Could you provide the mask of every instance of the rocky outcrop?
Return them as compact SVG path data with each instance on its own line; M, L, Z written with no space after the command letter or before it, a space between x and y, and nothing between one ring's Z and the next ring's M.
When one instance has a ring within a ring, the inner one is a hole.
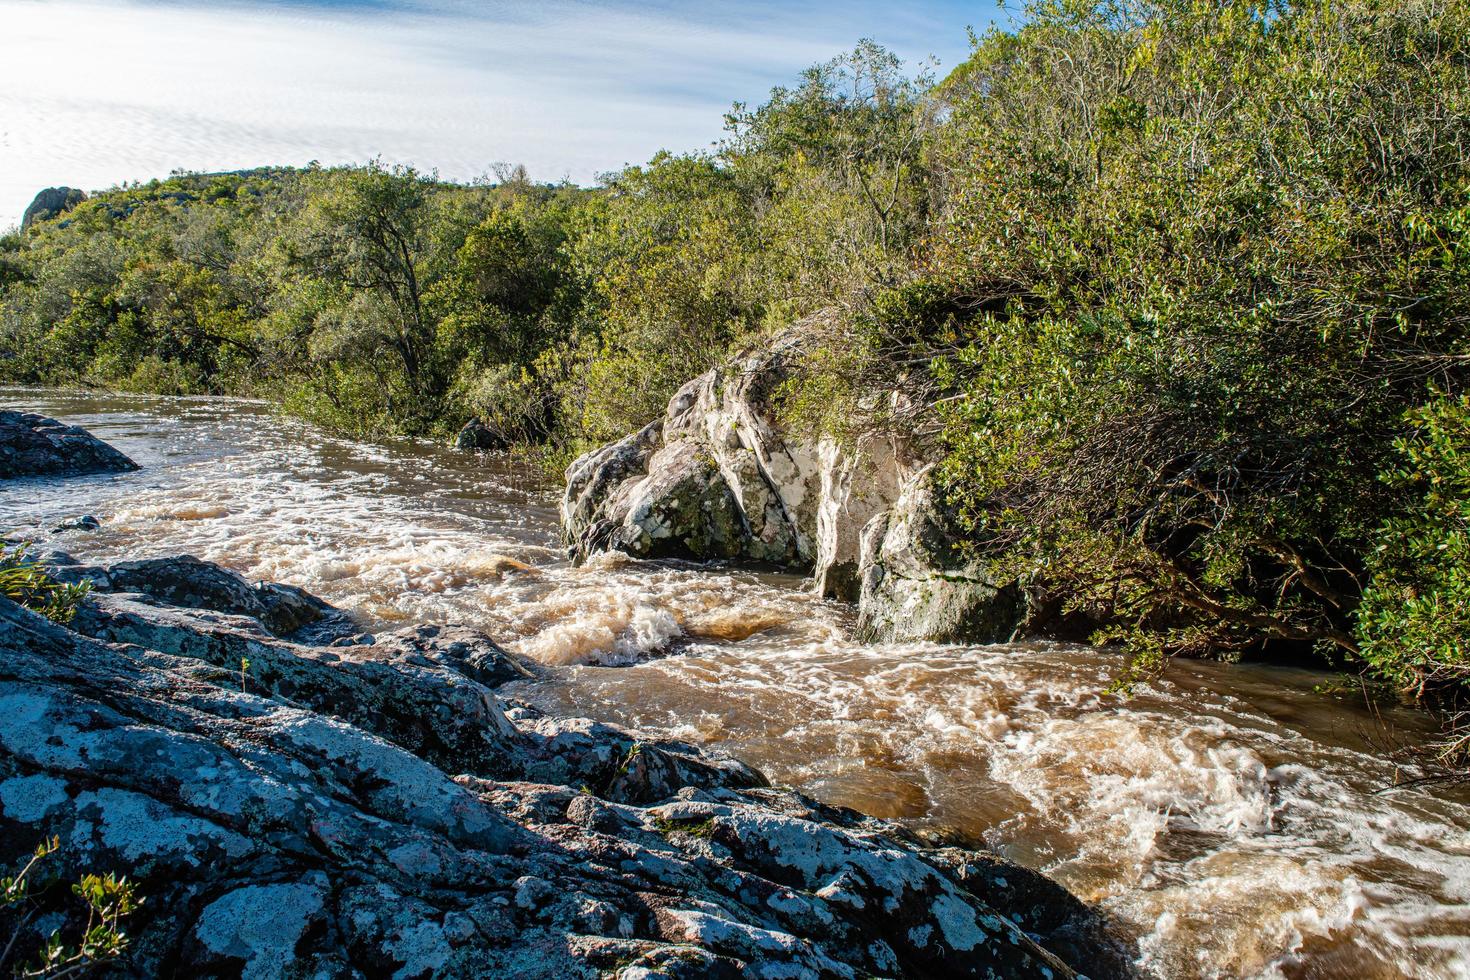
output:
M1008 637L1022 618L1015 588L990 581L983 568L959 554L959 539L937 506L927 450L913 440L875 431L845 443L790 434L780 425L776 401L782 386L792 378L815 324L806 321L685 385L671 400L666 415L631 436L582 456L569 467L562 509L564 536L573 559L611 548L644 558L724 559L767 563L809 573L821 595L859 603L865 633L879 640L990 641Z
M33 222L53 218L73 208L86 199L86 194L78 189L62 186L43 189L38 193L23 213L21 229L28 228Z
M13 871L47 837L61 842L44 867L48 880L71 881L84 872L125 872L146 901L125 925L132 939L123 968L132 975L483 977L649 977L1068 976L1110 956L1097 919L1055 884L990 856L967 851L929 851L899 828L774 789L744 765L588 721L550 718L500 699L499 687L534 672L482 634L459 627L418 627L327 648L277 638L258 618L215 608L236 592L227 575L198 575L221 590L158 588L152 593L94 593L67 629L0 598L0 861ZM21 929L20 945L33 947L66 920L67 891L53 887L0 914L0 929ZM1007 879L1025 887L1011 910ZM1072 966L1044 945L1053 937Z
M88 581L92 589L104 592L136 593L170 605L253 618L274 636L291 637L309 630L311 639L324 642L339 639L352 632L352 623L345 614L300 588L277 583L252 585L241 576L221 566L186 555L123 562L105 566L79 565L63 554L52 553L43 557L57 579L74 583Z
M1016 583L997 581L982 561L966 555L952 518L942 505L930 471L924 471L911 480L892 507L869 522L862 532L859 632L868 641L928 641L994 643L1009 639L1026 615L1025 599Z
M578 458L569 468L562 513L565 536L573 558L612 548L641 557L723 558L765 563L813 573L825 594L856 599L861 526L895 499L907 465L903 447L886 437L872 436L849 448L787 435L778 420L776 397L802 355L809 328L797 327L686 384L671 400L666 416L627 438Z
M34 476L74 476L100 472L116 472L134 470L139 466L125 455L79 427L66 425L41 415L0 409L0 480Z

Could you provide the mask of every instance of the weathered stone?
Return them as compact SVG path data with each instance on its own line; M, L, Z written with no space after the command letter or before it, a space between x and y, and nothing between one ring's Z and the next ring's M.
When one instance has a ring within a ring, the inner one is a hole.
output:
M777 421L775 398L802 346L807 330L797 327L689 382L671 399L666 415L630 437L582 456L569 467L562 511L564 532L571 555L578 560L597 550L616 549L641 557L735 558L809 571L814 563L823 465L817 445L785 438Z
M995 581L983 564L964 557L953 523L938 505L923 448L886 432L868 432L844 444L828 438L813 440L785 433L777 420L776 394L790 377L811 330L823 325L821 316L797 325L685 385L671 400L665 417L626 439L583 456L570 467L562 514L565 539L574 558L611 548L645 558L684 557L765 562L812 573L815 589L824 596L859 603L861 634L878 641L990 642L1007 639L1022 620L1021 594L1014 584ZM894 415L904 406L899 394L874 395L891 400Z
M312 626L310 640L322 641L339 636L352 629L350 620L344 613L300 588L277 583L262 583L255 587L237 573L216 564L188 556L173 556L122 562L107 566L87 566L45 557L41 559L58 579L71 582L90 581L95 591L143 594L170 605L250 617L276 636L296 636Z
M71 209L87 199L85 192L75 188L62 186L46 188L38 192L24 212L22 219L22 230L26 229L34 222L53 218Z
M0 480L36 476L76 476L101 472L119 472L139 469L137 464L120 452L79 427L66 425L41 415L0 409Z
M981 560L967 556L935 489L930 472L925 472L908 484L893 508L872 519L863 534L859 634L871 641L1002 642L1010 637L1024 618L1025 604L1021 591L1014 583L996 582Z
M1064 925L1088 914L1078 903L1031 880L1024 894L1008 887L1005 862L953 851L928 860L900 828L770 788L751 769L675 742L651 742L609 726L503 709L489 685L522 674L487 637L459 627L423 627L383 634L367 646L309 647L274 638L253 618L215 609L178 607L157 596L93 595L68 630L0 598L0 865L15 870L44 837L61 840L44 869L61 882L87 872L127 874L146 901L124 926L132 939L123 968L130 975L489 977L727 977L992 976L1068 978L1073 970L1025 933L1061 934L1039 903L1053 902ZM33 945L60 920L66 889L43 890L23 941ZM1087 929L1078 927L1074 963L1094 956ZM1022 904L1016 911L991 904L1011 896ZM17 924L13 913L0 911L0 930ZM250 660L242 692L238 658Z

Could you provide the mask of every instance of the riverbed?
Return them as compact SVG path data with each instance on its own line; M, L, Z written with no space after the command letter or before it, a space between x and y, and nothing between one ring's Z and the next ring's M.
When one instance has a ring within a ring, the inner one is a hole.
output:
M254 402L0 389L0 407L27 409L85 426L143 464L137 473L0 485L0 527L93 563L190 552L253 578L298 584L349 611L367 631L426 621L475 625L548 668L543 678L504 691L548 710L589 716L730 753L823 800L901 821L936 838L983 846L1051 875L1108 913L1129 938L1144 972L1163 977L1470 977L1470 795L1461 787L1406 784L1420 774L1390 760L1388 751L1433 737L1434 718L1392 704L1369 705L1354 684L1321 672L1182 662L1126 699L1106 692L1120 664L1115 654L1083 646L1029 643L986 646L864 645L851 640L852 611L809 594L800 577L705 565L645 563L610 554L573 568L558 543L557 488L530 467L420 442L369 445L332 437ZM99 531L51 531L59 522L87 513L103 521Z

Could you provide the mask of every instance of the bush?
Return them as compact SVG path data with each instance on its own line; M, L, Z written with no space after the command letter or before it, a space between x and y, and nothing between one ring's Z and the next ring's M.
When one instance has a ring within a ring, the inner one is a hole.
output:
M938 358L948 450L945 472L979 545L1007 572L1025 577L1156 666L1166 654L1248 655L1355 654L1354 614L1379 525L1399 508L1405 488L1373 478L1393 463L1405 412L1424 403L1426 377L1463 385L1470 297L1463 258L1470 92L1470 7L1352 0L1254 5L1180 1L1075 3L1043 1L1015 33L990 33L942 90L952 113L936 148L949 195L931 266L972 314L962 351Z
M16 978L28 978L84 976L103 970L120 959L131 943L122 925L142 904L131 881L113 874L84 873L70 889L70 900L54 894L41 877L45 861L61 847L59 839L44 840L16 875L0 877L0 921L8 921L12 936L0 951L0 970L9 967ZM49 935L34 950L28 941L39 912L61 911L60 921L51 923Z
M1375 671L1417 695L1470 681L1470 395L1457 398L1442 397L1410 414L1412 433L1396 442L1402 463L1384 474L1384 481L1407 495L1406 507L1383 525L1369 560L1370 581L1357 617L1362 659Z

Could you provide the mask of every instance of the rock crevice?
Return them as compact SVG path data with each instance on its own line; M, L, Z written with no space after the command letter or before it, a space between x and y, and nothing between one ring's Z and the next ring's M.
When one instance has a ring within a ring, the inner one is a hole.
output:
M966 554L935 481L928 450L911 440L882 432L863 433L849 444L787 433L780 423L776 397L799 363L813 324L795 326L689 382L672 398L665 416L622 440L586 454L570 465L561 513L565 542L574 561L601 550L620 550L638 557L732 560L770 564L809 574L821 595L859 604L861 634L876 641L996 642L1010 638L1026 614L1017 586L996 581L981 562Z
M179 557L151 565L154 593L96 591L67 628L0 598L0 862L15 868L42 838L61 839L49 871L62 881L90 871L129 874L147 901L128 924L132 973L428 977L731 977L1000 976L1065 978L1115 959L1099 919L1055 884L983 853L928 850L904 829L775 789L740 763L587 720L551 718L505 697L507 682L529 683L537 671L472 629L428 625L322 646L288 640L272 630L225 570ZM106 588L137 586L131 563L98 569ZM1027 886L1026 907L1010 908L999 867ZM22 927L34 932L57 918L44 913Z

